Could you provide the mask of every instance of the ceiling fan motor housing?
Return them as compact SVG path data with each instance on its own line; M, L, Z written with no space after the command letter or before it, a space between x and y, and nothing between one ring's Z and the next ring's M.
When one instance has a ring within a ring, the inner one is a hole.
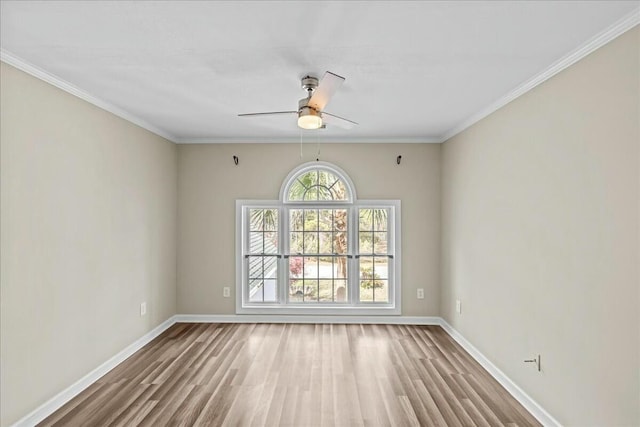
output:
M307 76L303 78L302 77L301 84L302 88L310 94L318 87L319 81L317 78L311 76Z

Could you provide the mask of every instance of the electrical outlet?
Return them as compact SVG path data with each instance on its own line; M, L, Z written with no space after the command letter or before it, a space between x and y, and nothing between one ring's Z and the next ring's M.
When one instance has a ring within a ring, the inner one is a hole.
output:
M142 302L140 305L140 316L142 316L146 315L147 309L146 302Z
M422 288L418 288L417 291L417 299L424 299L424 289Z
M230 297L230 287L224 287L223 290L223 297L227 298Z
M456 300L456 312L459 314L461 314L461 300Z

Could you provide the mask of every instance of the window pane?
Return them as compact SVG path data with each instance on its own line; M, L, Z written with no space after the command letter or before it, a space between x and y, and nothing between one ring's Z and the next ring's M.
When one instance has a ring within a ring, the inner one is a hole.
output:
M373 210L374 231L387 231L388 217L387 209L375 209Z
M264 209L263 214L264 230L269 231L278 231L278 209Z
M317 302L318 298L318 287L319 283L318 280L304 280L304 284L303 299L306 302Z
M374 232L374 253L379 254L386 254L388 249L387 240L387 232Z
M373 230L372 215L372 209L360 209L359 212L359 230L364 231L369 231Z
M335 230L340 231L347 231L347 226L348 220L347 209L335 209L334 212L334 219L333 226Z
M249 252L255 254L263 253L264 249L263 240L264 232L250 232Z
M334 297L333 286L333 280L319 280L319 301L325 302L329 302L333 301Z
M308 254L318 254L318 248L317 233L313 232L304 232L304 242L303 253Z
M303 197L305 192L307 188L298 180L297 180L290 186L288 196L288 200L295 201L303 200Z
M317 200L318 195L317 192L317 186L315 186L310 189L307 190L304 195L304 200L307 201L313 201Z
M314 209L304 209L304 231L318 231L318 211Z
M301 257L292 257L290 258L289 259L289 270L290 276L291 278L295 278L302 277L304 272L303 269L303 258Z
M263 257L259 256L248 256L249 279L262 279L264 276Z
M263 253L278 253L278 236L277 232L264 232L264 248Z
M347 254L348 249L347 234L344 232L336 232L333 236L333 252L339 254Z
M388 279L388 257L374 257L374 278Z
M303 227L304 211L301 209L292 209L288 212L290 212L290 218L289 222L291 231L302 231Z
M387 292L388 260L386 257L361 257L359 266L360 272L360 300L371 302L387 302L388 298Z
M318 184L317 177L318 177L317 170L314 170L307 172L300 176L298 179L306 188L309 188Z
M262 231L263 227L264 209L249 209L250 229L252 231Z
M359 261L359 272L360 270L359 277L362 279L366 279L370 280L373 279L373 257L361 257Z
M289 295L289 300L293 302L303 302L303 280L290 280Z
M291 232L290 235L289 249L291 254L294 254L303 253L303 233L301 232Z
M252 302L263 302L263 280L251 280L249 286L249 300Z
M263 286L264 290L263 291L263 301L268 302L273 302L277 301L277 279L265 279Z
M373 233L371 232L360 232L359 235L359 252L362 254L368 254L372 253L373 247L372 248Z
M327 187L331 185L336 181L336 177L330 172L323 170L319 170L318 177L318 182L319 184Z
M334 301L339 302L345 302L348 300L347 291L347 284L346 280L335 280L334 283Z
M335 182L330 189L331 192L333 197L333 200L348 200L347 194L346 187L342 181L340 180L339 180Z
M277 278L277 257L273 256L262 256L264 273L262 277L267 278Z
M388 273L389 259L386 257L361 257L359 261L360 295L360 301L367 302L388 302Z
M388 280L376 280L374 288L374 302L388 302Z
M361 280L360 283L360 290L359 288L360 296L360 301L367 302L372 302L373 300L373 295L372 282L369 280Z
M331 231L333 228L333 211L329 209L321 209L318 213L319 221L319 225L318 229L321 231Z
M325 201L331 200L333 199L333 195L332 194L327 187L323 186L319 186L317 187L318 191L318 200Z
M348 268L347 257L335 257L334 266L334 277L341 279L346 279L347 277Z
M318 234L320 246L319 244L319 252L325 254L329 254L333 253L333 234L330 232L319 232Z
M318 278L318 257L304 257L304 271L303 273L305 278Z
M253 302L273 302L277 301L277 256L248 256L249 282L249 300Z
M334 277L334 272L333 257L324 257L319 259L318 266L318 270L319 278L326 278L330 279Z

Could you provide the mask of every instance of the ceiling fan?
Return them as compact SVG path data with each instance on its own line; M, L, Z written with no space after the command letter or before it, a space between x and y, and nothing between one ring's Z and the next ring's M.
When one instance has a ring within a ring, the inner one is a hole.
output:
M251 117L271 115L291 115L296 114L298 117L297 123L300 128L305 129L314 129L325 128L326 124L335 125L345 129L351 129L359 123L329 113L323 110L333 95L343 83L345 78L327 71L319 82L318 78L307 75L301 81L302 89L307 92L307 97L302 99L298 103L298 110L292 111L284 111L240 114L237 116L244 117Z

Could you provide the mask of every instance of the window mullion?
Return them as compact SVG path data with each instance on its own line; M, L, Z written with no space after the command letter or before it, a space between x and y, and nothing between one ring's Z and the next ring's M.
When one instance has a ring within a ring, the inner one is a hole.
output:
M359 302L359 288L358 284L359 280L358 269L358 230L357 221L358 207L355 205L348 209L347 233L349 241L348 243L349 249L348 265L349 269L348 275L349 297L349 303L356 306Z
M280 259L280 264L281 270L278 275L279 280L278 287L279 293L278 298L278 302L286 305L288 297L288 291L287 293L289 278L289 260L287 256L289 252L288 247L289 230L288 223L289 213L287 208L281 206L278 208L279 218L279 230L278 240L279 242L278 251L282 256Z
M245 220L246 232L243 241L243 251L244 265L243 270L246 275L246 279L243 284L243 302L248 303L250 299L250 260L247 254L250 253L251 220L250 217L250 209L248 206L245 210Z

